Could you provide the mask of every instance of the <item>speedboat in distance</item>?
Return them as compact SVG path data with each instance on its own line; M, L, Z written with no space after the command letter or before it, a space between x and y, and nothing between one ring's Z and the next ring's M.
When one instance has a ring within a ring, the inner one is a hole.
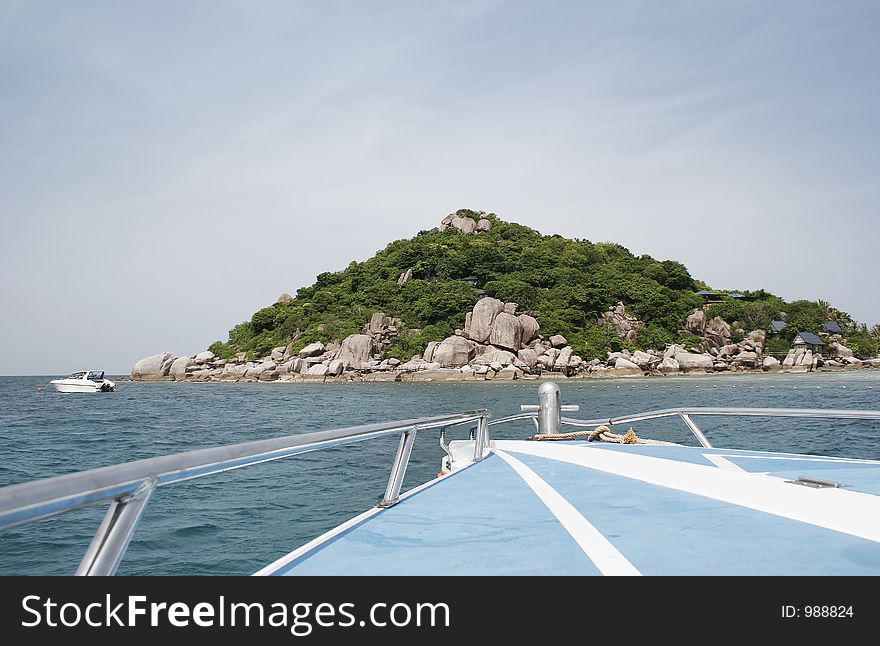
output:
M104 371L80 371L72 374L62 379L51 380L50 383L57 391L65 393L82 392L108 392L115 391L115 382L104 378Z

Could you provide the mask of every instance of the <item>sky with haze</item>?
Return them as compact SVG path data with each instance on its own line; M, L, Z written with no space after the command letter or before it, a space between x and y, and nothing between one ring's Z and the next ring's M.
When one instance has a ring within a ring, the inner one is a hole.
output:
M0 339L0 374L55 375L85 368L127 374L137 359L161 351L193 355L284 293L312 283L316 275L370 257L389 242L433 227L458 207L489 211L549 234L620 243L634 253L682 261L694 276L721 290L766 289L788 300L822 298L867 324L880 323L880 181L880 3L875 1L525 2L495 0L399 2L0 0Z

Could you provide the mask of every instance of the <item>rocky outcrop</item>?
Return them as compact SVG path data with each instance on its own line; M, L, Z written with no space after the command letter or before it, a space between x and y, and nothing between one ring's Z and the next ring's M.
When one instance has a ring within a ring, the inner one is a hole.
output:
M778 359L771 357L767 357L762 361L762 366L763 370L768 371L776 371L781 370L782 366Z
M475 350L472 344L466 339L460 336L450 336L442 341L433 352L431 359L434 363L438 363L442 368L455 367L460 367L468 363L474 356Z
M287 293L282 293L275 302L282 304L287 304L291 303L294 299L294 297Z
M608 326L621 338L636 343L638 338L638 329L643 326L643 322L632 316L627 313L623 302L619 302L613 307L608 309L598 320L598 324Z
M299 353L299 358L305 358L318 356L324 353L326 348L323 343L319 342L315 342L310 344L309 344L302 348Z
M493 322L489 338L490 344L516 352L521 348L522 328L517 316L502 311L495 318Z
M487 232L491 230L492 226L491 220L485 217L480 217L486 214L483 212L476 212L477 220L469 214L474 212L460 211L453 214L450 214L443 218L439 226L440 231L450 228L454 228L465 234L471 234Z
M712 356L707 354L698 354L682 351L675 354L673 358L679 364L680 368L683 372L701 371L712 371L714 367L714 362Z
M829 345L829 349L833 356L841 358L854 357L853 351L841 343L839 342L833 342Z
M365 334L356 334L348 336L343 342L339 354L337 358L345 368L351 368L357 370L362 368L364 364L370 360L373 347L373 338Z
M409 268L402 272L399 276L397 280L397 285L401 287L411 280L413 273L412 268Z
M554 335L549 338L550 343L553 348L560 348L565 347L568 343L565 337L561 335Z
M687 317L685 324L685 331L695 336L702 337L704 333L706 324L706 318L704 310L695 310L692 314Z
M479 343L484 343L488 341L492 331L492 325L496 317L504 311L504 303L498 299L487 297L479 300L473 309L470 315L465 321L464 335L468 338Z
M522 344L527 344L531 342L540 329L540 326L537 319L527 314L522 314L518 316L521 329L521 340Z
M174 359L169 370L169 375L177 377L182 377L186 375L186 369L197 364L193 359L187 356Z
M167 351L141 359L137 362L132 369L131 376L136 379L141 379L160 378L168 375L173 361L172 355Z

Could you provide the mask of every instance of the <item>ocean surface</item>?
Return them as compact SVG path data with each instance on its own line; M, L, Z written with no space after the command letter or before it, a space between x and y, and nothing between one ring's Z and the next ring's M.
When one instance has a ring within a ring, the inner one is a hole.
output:
M497 417L515 414L522 403L536 403L538 382L434 384L258 384L117 382L116 393L60 394L48 387L49 377L0 377L0 486L186 450L368 423L441 414L486 407ZM381 501L398 438L385 438L281 460L159 489L147 507L118 573L129 575L187 575L250 574L302 544ZM604 417L677 406L802 407L880 409L880 371L797 375L736 375L701 377L561 382L563 403L580 404L580 418ZM715 446L880 459L880 423L866 421L704 417L697 420ZM0 533L0 575L73 574L105 511L102 505ZM417 438L404 490L434 477L444 456L438 445L439 431L423 431ZM639 436L697 444L679 421L658 420L634 425ZM535 431L529 421L491 429L495 438L524 438ZM467 439L468 429L462 426L449 432L448 439Z

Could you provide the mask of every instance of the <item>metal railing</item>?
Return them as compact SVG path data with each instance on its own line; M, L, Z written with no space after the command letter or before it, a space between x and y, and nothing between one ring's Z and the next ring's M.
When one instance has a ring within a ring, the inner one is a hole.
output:
M9 486L0 490L0 530L30 523L66 512L107 502L111 504L76 571L76 575L112 575L116 571L145 508L156 488L322 449L400 434L400 440L381 505L387 507L397 503L417 431L454 426L476 422L474 462L483 459L490 444L487 410L477 410L447 415L386 422L256 441L179 453Z
M768 408L726 408L698 407L696 408L677 408L649 411L620 417L586 420L567 418L561 420L564 425L585 428L595 428L602 425L610 426L669 417L679 417L687 426L704 448L714 448L694 420L693 416L739 416L838 419L859 419L880 420L880 411L870 410Z
M538 388L539 405L521 405L522 413L492 420L489 425L502 424L524 419L532 419L535 423L538 433L544 435L552 435L561 433L561 426L565 425L582 428L596 428L603 425L611 426L655 419L674 417L680 418L704 448L715 448L692 417L699 416L740 416L839 419L859 419L880 420L880 411L871 410L818 409L772 408L730 408L706 407L661 409L617 417L585 420L561 417L561 412L578 412L579 406L566 406L561 404L559 386L549 381Z

